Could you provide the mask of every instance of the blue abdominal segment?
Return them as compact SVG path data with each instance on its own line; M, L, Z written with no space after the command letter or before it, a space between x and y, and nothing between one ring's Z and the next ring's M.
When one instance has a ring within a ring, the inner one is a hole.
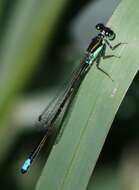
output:
M94 58L94 55L93 54L89 54L85 59L85 63L89 65L91 64Z
M31 164L31 159L29 158L26 160L25 161L23 165L22 164L21 172L22 174L26 173Z
M85 63L89 65L91 65L95 60L97 58L103 47L104 46L100 46L99 48L92 53L89 53L85 59Z

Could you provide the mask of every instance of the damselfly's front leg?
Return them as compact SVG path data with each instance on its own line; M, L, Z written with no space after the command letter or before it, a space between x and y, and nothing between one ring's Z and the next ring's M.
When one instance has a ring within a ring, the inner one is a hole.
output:
M106 44L108 45L111 50L115 50L116 49L121 45L128 44L126 43L121 42L113 46L111 44L109 41L105 40Z
M101 55L103 59L106 59L114 57L116 58L120 58L120 56L117 56L113 54L109 55L106 55L106 44L103 48Z

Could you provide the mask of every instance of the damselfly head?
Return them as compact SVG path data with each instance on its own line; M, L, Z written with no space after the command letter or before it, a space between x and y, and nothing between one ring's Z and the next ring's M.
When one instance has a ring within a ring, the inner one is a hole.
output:
M108 38L110 40L114 40L116 36L116 34L109 28L104 26L104 24L100 23L99 22L96 26L96 28L99 32L100 30L100 36Z

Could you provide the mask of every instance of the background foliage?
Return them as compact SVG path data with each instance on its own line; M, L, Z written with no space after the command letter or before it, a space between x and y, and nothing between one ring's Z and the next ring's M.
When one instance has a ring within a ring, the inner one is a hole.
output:
M23 161L43 135L42 131L33 126L38 115L49 102L52 97L59 92L62 87L65 87L74 66L74 63L78 62L78 58L82 55L90 39L94 36L93 29L97 22L101 22L106 23L120 1L98 0L100 1L88 1L80 0L76 1L52 0L43 1L32 0L28 1L18 0L11 1L5 0L0 1L0 24L1 28L0 35L0 73L0 90L1 88L0 98L0 175L2 183L1 189L11 190L22 189L34 189L41 173L52 145L54 137L49 139L41 154L34 164L29 173L23 177L20 173L20 167ZM102 151L87 189L136 189L138 186L137 178L138 179L138 139L139 134L138 123L138 103L139 95L138 76L137 74L123 102L115 119ZM127 40L133 35L134 44L138 39L134 34L139 30L129 26L130 31ZM122 16L123 24L127 22L127 18L131 18L130 15L134 16L132 8L125 19ZM110 24L116 29L116 22ZM136 5L137 1L134 2L131 7ZM136 26L139 22L135 20ZM117 32L120 34L120 27ZM138 15L138 10L135 14ZM131 57L129 51L129 58Z

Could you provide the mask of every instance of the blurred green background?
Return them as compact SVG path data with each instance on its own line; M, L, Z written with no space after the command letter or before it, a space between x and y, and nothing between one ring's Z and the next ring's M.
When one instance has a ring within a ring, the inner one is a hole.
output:
M69 80L74 67L79 61L92 37L96 34L94 26L99 22L106 24L121 0L79 0L75 1L71 0L29 0L15 0L11 1L5 0L1 0L0 5L0 61L0 115L1 119L0 124L0 173L1 189L12 190L34 189L47 158L54 140L54 137L49 138L41 153L33 164L28 174L24 175L20 174L20 168L24 160L39 141L43 134L41 128L37 126L36 122L38 116L54 97L64 89ZM139 136L138 119L139 113L138 109L139 101L139 93L138 76L136 76L120 108L110 131L91 179L88 185L88 190L121 189L130 190L138 189L139 185L138 179L139 173L139 159L138 142Z

